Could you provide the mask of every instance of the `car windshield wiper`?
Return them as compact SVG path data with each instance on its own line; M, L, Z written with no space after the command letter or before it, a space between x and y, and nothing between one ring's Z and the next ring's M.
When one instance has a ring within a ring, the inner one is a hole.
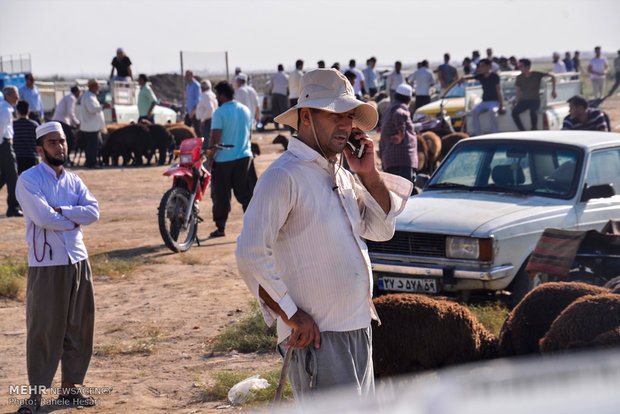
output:
M432 189L434 188L451 189L464 189L470 191L471 191L472 187L462 184L450 182L441 182L443 183L438 183L430 185L426 188Z
M480 186L472 187L472 190L477 191L482 191L503 192L507 192L516 193L520 194L525 195L529 194L529 192L525 190L514 187L510 187L493 185L488 185L490 186Z

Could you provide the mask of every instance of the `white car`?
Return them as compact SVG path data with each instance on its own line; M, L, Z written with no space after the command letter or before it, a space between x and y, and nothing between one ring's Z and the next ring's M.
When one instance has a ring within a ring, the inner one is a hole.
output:
M620 195L616 195L620 182L620 134L588 131L530 131L488 135L462 140L456 145L426 184L422 193L410 198L404 212L398 217L394 237L388 242L367 242L377 290L430 293L459 292L466 296L472 291L510 291L513 305L532 287L524 268L544 228L584 230L601 230L609 219L620 219Z

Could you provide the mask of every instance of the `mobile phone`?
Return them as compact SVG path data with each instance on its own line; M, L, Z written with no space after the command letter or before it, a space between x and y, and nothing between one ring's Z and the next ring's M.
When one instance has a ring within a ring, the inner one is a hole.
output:
M356 158L360 159L364 156L366 144L361 141L361 138L363 138L363 132L358 130L354 130L356 131L352 131L347 141L347 144L350 148L353 154Z

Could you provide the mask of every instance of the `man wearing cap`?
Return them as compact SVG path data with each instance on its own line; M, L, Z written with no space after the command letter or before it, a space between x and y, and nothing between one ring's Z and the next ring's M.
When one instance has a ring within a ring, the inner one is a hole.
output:
M75 110L76 104L81 92L78 86L72 86L69 93L63 97L55 108L52 120L55 121L60 122L63 128L67 142L68 150L68 161L71 162L70 155L76 144L74 130L80 127L80 123L75 114Z
M110 80L115 81L133 81L133 76L131 66L132 62L131 61L122 48L117 48L116 54L111 63L112 67L110 75ZM113 75L116 68L117 76Z
M36 129L37 151L44 161L21 174L18 180L16 194L24 212L26 224L26 240L29 247L27 288L26 292L27 362L28 379L31 386L50 386L60 361L62 361L62 387L70 391L57 396L59 400L67 404L94 406L94 400L82 394L75 384L82 384L92 355L95 306L91 270L81 228L98 220L99 216L98 203L79 177L63 168L67 151L65 138L60 122L47 122ZM20 412L34 412L40 404L41 395L34 393Z
M294 349L289 374L296 401L303 402L314 392L345 385L354 389L362 395L371 395L374 390L370 322L378 318L372 302L372 272L365 240L389 240L393 235L396 215L401 212L411 192L412 184L403 178L376 171L373 142L361 131L374 129L378 119L377 109L356 99L351 85L341 73L332 69L318 69L307 73L301 79L299 104L277 117L276 121L297 129L299 135L291 138L288 149L262 174L244 218L243 230L237 241L236 257L240 272L250 290L259 301L266 322L269 326L277 319L279 351L283 356L286 348ZM365 148L360 158L356 158L346 143L353 130L356 138ZM356 177L340 166L338 161L343 153Z
M200 84L194 77L192 71L188 70L185 72L186 92L186 113L184 121L186 125L194 128L196 135L200 135L201 133L200 123L195 114L196 112L196 108L200 99Z
M20 99L25 100L28 102L30 109L29 119L33 120L39 124L44 121L44 110L41 97L40 92L35 84L35 79L31 72L25 75L25 85L19 89L19 93Z
M260 102L257 93L253 87L247 85L247 75L241 73L236 76L235 82L237 87L235 92L234 99L249 108L252 116L255 121L259 124L261 117Z
M6 183L7 187L7 217L22 217L22 213L15 195L15 188L18 175L18 171L16 157L13 147L14 130L13 127L13 108L17 103L19 99L18 89L14 86L6 86L3 90L4 96L4 100L0 102L0 190Z
M97 162L98 151L102 140L101 132L105 127L105 121L103 109L109 107L109 104L100 104L97 98L99 90L99 83L94 79L88 80L88 89L84 94L81 100L81 112L82 116L81 131L84 133L86 141L86 168L100 168Z
M382 118L382 123L380 145L381 158L384 171L400 176L414 183L418 166L417 139L413 124L409 110L409 105L412 95L412 87L406 84L402 84L397 87L393 100L383 113Z
M211 195L213 219L217 229L210 234L211 238L225 236L225 230L227 219L231 209L231 190L245 212L251 200L257 178L251 148L250 135L252 127L252 118L249 108L234 100L234 91L231 85L225 81L221 81L215 87L215 93L219 106L212 117L210 145L213 147L218 144L227 145L231 147L220 150L214 148L209 155L209 163L212 167Z
M206 147L209 142L211 131L211 124L213 115L218 106L217 99L211 89L211 83L208 79L201 82L201 95L196 112L196 116L200 123L202 136L205 140L204 143Z

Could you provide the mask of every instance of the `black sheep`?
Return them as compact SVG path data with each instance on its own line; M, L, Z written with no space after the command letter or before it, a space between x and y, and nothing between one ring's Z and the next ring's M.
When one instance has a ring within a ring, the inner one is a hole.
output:
M576 300L569 306L556 318L547 332L540 342L540 349L542 353L552 353L565 350L592 346L595 341L605 341L607 346L611 345L608 337L620 339L620 337L609 332L617 330L620 326L620 295L608 293L592 296L586 296ZM620 342L615 342L616 347Z
M123 165L128 165L133 158L134 165L142 165L144 156L149 164L152 154L152 141L147 127L140 124L131 124L111 132L101 149L101 154L105 164L111 159L113 165L118 165L118 157L123 156Z
M586 295L595 295L609 291L607 289L592 285L581 283L552 282L542 284L528 293L508 316L500 331L499 340L500 356L506 356L521 355L539 352L539 342L559 314L575 300Z
M161 125L148 123L147 125L151 139L151 146L153 149L153 155L157 149L158 155L157 161L159 165L165 164L167 155L171 153L174 148L174 138L170 132L165 127ZM172 157L170 157L171 162Z
M470 310L460 304L446 300L439 300L422 295L410 294L387 294L374 299L376 310L382 322L381 326L373 325L373 359L375 374L381 377L439 368L450 365L494 357L497 355L497 339L483 327Z

